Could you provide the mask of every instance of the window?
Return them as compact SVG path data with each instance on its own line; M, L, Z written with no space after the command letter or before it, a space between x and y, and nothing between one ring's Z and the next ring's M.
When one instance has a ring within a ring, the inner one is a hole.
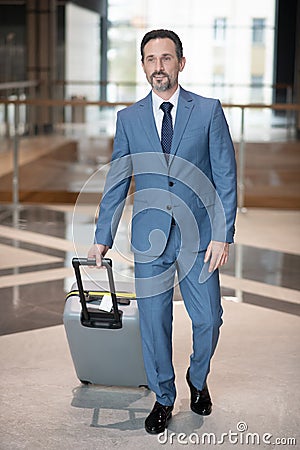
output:
M263 75L252 75L251 78L251 101L255 103L256 102L258 103L263 102L264 96L263 98L263 94L264 84L263 86L264 80Z
M224 86L225 82L225 78L223 73L214 73L213 76L213 88L212 95L216 98L222 98L224 95L224 91L225 87Z
M226 37L226 26L227 26L226 22L226 18L222 17L221 18L219 17L220 18L215 18L214 23L214 40L220 42L224 41Z
M255 44L264 44L265 36L265 19L263 18L253 18L252 21L252 43Z

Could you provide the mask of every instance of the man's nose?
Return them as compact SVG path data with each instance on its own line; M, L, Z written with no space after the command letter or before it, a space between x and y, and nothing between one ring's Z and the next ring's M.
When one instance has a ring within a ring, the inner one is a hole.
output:
M164 71L164 68L162 60L163 59L157 58L156 62L156 66L155 69L157 72Z

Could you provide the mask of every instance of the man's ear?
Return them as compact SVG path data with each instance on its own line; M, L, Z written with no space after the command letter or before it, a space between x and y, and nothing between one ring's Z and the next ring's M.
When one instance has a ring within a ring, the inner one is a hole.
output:
M182 57L179 63L179 70L180 72L183 71L184 68L186 63L186 58L184 57Z

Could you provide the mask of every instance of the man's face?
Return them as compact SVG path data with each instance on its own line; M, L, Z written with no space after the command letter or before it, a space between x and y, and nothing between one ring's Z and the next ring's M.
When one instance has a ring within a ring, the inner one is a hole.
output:
M144 60L142 64L147 80L155 91L159 92L176 91L178 84L178 75L183 69L185 64L185 60L184 56L179 62L176 52L175 43L169 38L160 38L151 40L144 46Z

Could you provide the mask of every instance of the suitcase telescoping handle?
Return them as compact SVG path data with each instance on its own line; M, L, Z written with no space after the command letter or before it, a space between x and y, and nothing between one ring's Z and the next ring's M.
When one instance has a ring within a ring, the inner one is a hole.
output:
M96 266L96 259L80 258L74 257L72 260L72 264L74 269L78 288L80 300L82 308L82 316L85 322L89 323L91 319L90 314L87 307L86 302L80 269L79 266ZM102 258L102 264L107 270L108 279L109 283L109 288L112 300L114 324L117 329L120 324L120 320L121 315L118 307L113 274L112 267L112 260L108 258Z

